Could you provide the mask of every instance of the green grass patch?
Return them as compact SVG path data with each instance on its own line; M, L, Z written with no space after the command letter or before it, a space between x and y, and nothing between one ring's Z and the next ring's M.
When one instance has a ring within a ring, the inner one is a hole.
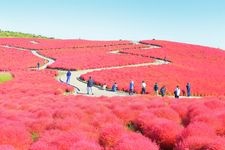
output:
M13 77L11 73L7 72L0 72L0 84L8 81L12 80Z
M135 126L133 122L132 123L131 121L126 124L126 125L129 130L136 132L137 131L137 127Z
M31 132L32 141L35 142L39 139L40 135L36 132Z

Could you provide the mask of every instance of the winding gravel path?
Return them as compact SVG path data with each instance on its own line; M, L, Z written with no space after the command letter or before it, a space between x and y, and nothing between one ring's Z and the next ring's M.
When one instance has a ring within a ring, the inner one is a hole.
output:
M91 69L82 70L76 71L71 71L72 74L71 75L70 83L69 84L74 87L75 87L75 91L74 94L88 95L87 94L87 87L86 82L80 80L79 77L84 74L95 71L107 70L114 69L124 68L137 67L155 65L159 65L168 64L169 62L163 60L159 60L157 59L153 62L149 63L145 63L129 65L118 66L101 68ZM108 90L104 90L100 87L98 86L94 86L93 89L94 96L105 96L109 97L116 96L128 96L128 93L126 92L121 91L113 92ZM42 69L46 69L48 65L50 65L54 63L56 61L52 59L44 56L40 54L35 50L30 51L36 56L39 57L48 61L49 62L39 68ZM68 71L62 70L58 70L59 72L59 76L57 77L58 81L62 82L66 84L66 72ZM109 88L111 88L110 86Z
M70 82L69 84L74 87L75 87L75 91L74 94L77 94L89 96L89 95L86 94L87 89L86 82L80 80L79 77L84 74L91 72L96 71L106 70L123 68L138 67L154 65L162 65L171 63L168 61L158 59L155 59L155 61L150 63L146 63L127 65L120 66L108 67L102 68L90 69L75 71L71 71L72 75L71 76ZM126 92L121 91L113 92L108 90L104 90L100 87L98 86L94 86L93 89L93 93L95 94L90 96L105 96L109 97L116 96L128 96L128 93ZM54 63L55 61L55 60L44 56L39 53L35 50L30 50L22 48L14 47L5 45L1 45L2 47L7 48L13 48L19 50L27 51L31 51L32 54L45 60L46 60L47 63L46 63L39 68L40 70L45 69L50 65ZM65 85L66 77L66 72L68 71L62 70L58 70L59 74L57 77L57 80L64 83ZM119 53L119 50L114 52L115 54ZM199 97L189 97L192 98L201 98Z
M146 63L130 65L119 66L111 67L102 68L92 69L83 70L75 71L71 71L72 75L71 74L71 79L70 84L74 86L80 90L81 91L76 90L76 93L81 94L85 94L86 96L87 87L86 82L80 80L79 77L83 74L89 73L89 72L105 70L116 69L123 68L138 67L143 66L158 65L167 64L170 62L166 62L161 60L156 60L155 62L151 63ZM102 90L102 88L97 86L94 86L93 89L94 96L109 96L107 97L116 96L127 96L128 94L128 93L120 91L116 92L112 92L107 90ZM62 71L61 69L59 75L60 73L59 79L64 82L66 81L66 71ZM110 86L109 88L111 88Z
M31 50L32 54L45 60L46 61L48 62L43 65L39 67L41 68L39 68L40 70L48 68L46 67L54 63L55 61L55 60L44 56L40 54L35 50Z

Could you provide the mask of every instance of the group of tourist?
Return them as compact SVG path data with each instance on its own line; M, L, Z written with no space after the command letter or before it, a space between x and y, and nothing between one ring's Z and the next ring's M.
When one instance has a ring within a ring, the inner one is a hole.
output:
M160 91L159 88L158 83L155 83L153 87L153 88L155 95L159 96L158 95L160 94L163 98L166 94L166 87L165 85L160 88ZM133 95L134 93L134 82L135 81L131 80L129 86L129 95ZM181 91L178 85L177 85L174 91L174 96L175 98L179 98L180 97ZM145 81L142 81L141 86L141 94L146 94L146 85ZM191 87L190 83L187 83L186 88L188 98L189 97L191 96Z
M158 97L159 93L163 98L166 94L166 87L165 85L160 88L160 91L159 88L158 83L155 83L153 87L154 92ZM91 76L90 76L87 82L87 94L95 95L94 94L92 88L94 84L94 82ZM135 91L134 90L134 82L132 79L129 84L129 95L133 95ZM181 91L178 85L177 85L174 91L174 94L175 98L179 98L181 93ZM146 89L147 85L146 85L145 81L142 81L141 86L141 94L146 94ZM186 88L188 98L190 95L191 97L191 87L190 83L187 83ZM69 84L71 76L71 70L67 71L66 76L67 76L66 83ZM118 90L118 86L116 82L114 82L111 89L114 93L115 92ZM106 89L106 85L105 83L102 87L103 90Z

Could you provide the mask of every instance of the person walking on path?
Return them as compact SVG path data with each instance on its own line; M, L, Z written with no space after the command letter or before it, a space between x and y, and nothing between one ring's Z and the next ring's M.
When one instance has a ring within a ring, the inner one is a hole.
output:
M161 86L160 93L163 98L164 97L166 93L166 89L165 84L162 88Z
M93 81L91 76L90 76L88 81L87 82L87 94L91 94L94 95L93 91L92 90L93 84L94 86L94 81Z
M116 92L118 87L117 88L117 83L115 82L112 87L112 91L115 92Z
M105 82L102 86L102 90L106 90L107 86Z
M146 94L146 85L145 81L142 81L141 87L142 86L141 94Z
M191 87L190 83L187 83L186 87L187 91L187 96L190 97L191 95Z
M177 86L174 92L174 94L175 98L179 98L180 94L180 90L179 86Z
M40 68L40 63L38 61L37 65L38 71Z
M133 95L134 91L134 82L135 81L131 80L129 86L129 95Z
M66 83L69 84L71 75L71 73L69 69L66 74L67 78Z
M154 86L154 91L157 96L158 96L158 84L156 82Z

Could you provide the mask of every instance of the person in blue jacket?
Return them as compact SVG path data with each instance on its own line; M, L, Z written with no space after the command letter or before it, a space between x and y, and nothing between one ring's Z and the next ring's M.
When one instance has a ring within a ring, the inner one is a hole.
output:
M115 92L116 92L118 87L117 88L117 83L115 82L112 87L112 91Z
M67 77L66 82L68 84L69 84L71 76L71 73L69 69L66 74Z
M134 81L131 80L129 86L129 95L133 95L134 91Z

